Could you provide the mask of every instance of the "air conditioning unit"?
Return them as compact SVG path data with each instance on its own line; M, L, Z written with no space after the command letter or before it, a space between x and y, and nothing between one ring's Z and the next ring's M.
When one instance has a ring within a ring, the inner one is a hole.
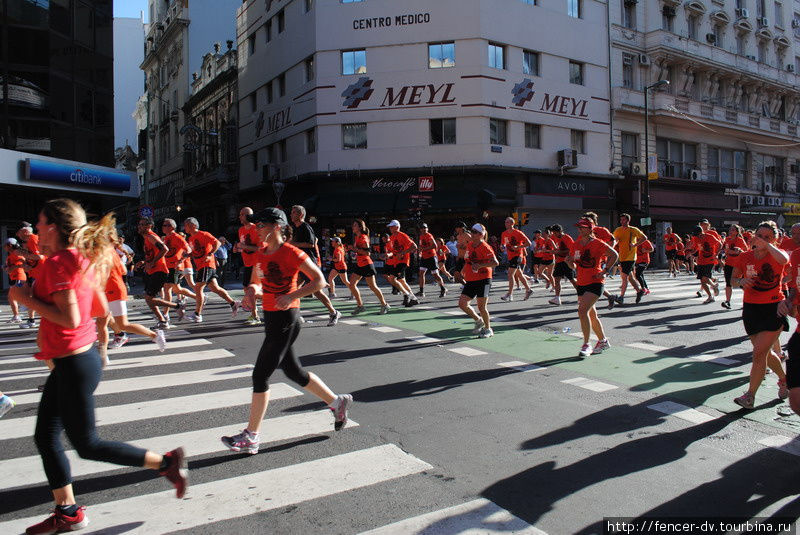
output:
M632 176L644 176L646 173L646 166L644 162L635 162L631 164L630 171Z
M638 60L640 65L645 66L649 66L650 64L650 57L645 54L639 54Z
M795 65L793 64L787 64L786 69L789 72L795 72Z
M745 206L746 205L753 205L753 196L749 195L747 195L743 197Z
M569 169L577 167L578 163L577 151L572 149L564 149L557 152L558 161L558 167L565 169Z
M662 14L667 17L673 17L676 15L676 11L675 7L665 5L662 10Z
M757 205L762 206L765 204L765 198L760 196L758 197L757 198Z
M775 198L771 197L767 199L767 205L770 206L775 206Z
M796 19L793 19L791 22L791 26L792 28L796 28L800 27L800 20Z
M710 44L715 44L716 42L716 35L712 33L708 33L707 35L706 33L706 41Z
M761 17L757 18L757 24L761 27L765 27L769 26L769 19L766 17Z
M749 16L749 11L745 8L737 8L736 11L736 15L741 18L748 18Z
M700 170L696 169L690 169L687 174L688 178L691 180L695 180L695 181L703 179Z
M763 186L763 192L766 193L771 193L773 190L773 188L771 184L769 183L765 183Z

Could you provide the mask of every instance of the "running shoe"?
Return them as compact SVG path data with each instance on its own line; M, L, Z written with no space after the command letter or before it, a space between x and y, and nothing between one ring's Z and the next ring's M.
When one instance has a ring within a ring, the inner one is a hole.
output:
M335 419L334 426L334 430L337 431L341 430L347 423L348 419L348 412L353 400L352 395L348 394L341 395L337 395L336 398L330 407L334 414Z
M407 307L412 307L418 305L419 305L419 301L414 297L413 296L409 299Z
M17 324L22 323L22 320L19 315L14 315L8 322L8 323Z
M35 325L35 320L29 319L28 319L18 325L23 329L29 329L34 327Z
M0 399L0 418L9 412L16 405L14 401L9 397L7 395L3 395Z
M160 330L165 330L169 328L169 323L164 321L158 321L154 327L153 330L157 331Z
M230 303L231 313L233 318L235 318L239 311L241 304L237 301L232 302L234 303Z
M178 306L176 310L177 315L177 319L179 322L184 320L184 319L186 315L185 304L185 300L178 300L177 304Z
M191 320L195 323L202 323L203 321L203 316L200 314L195 314L197 313L193 314L193 319Z
M355 308L352 313L353 315L357 315L361 313L365 312L366 308L364 305L360 305Z
M484 324L482 320L475 320L474 322L474 326L472 330L472 334L480 334L480 333L484 328Z
M579 352L579 356L582 357L586 357L591 355L592 353L592 349L589 343L584 343L586 344L583 344Z
M419 290L415 295L418 297L425 297L425 293L424 290Z
M500 298L502 301L509 302L513 301L513 295L511 294L506 294L500 297Z
M785 380L780 380L777 382L778 386L778 395L779 399L784 400L789 397L789 389L787 385Z
M248 325L253 326L260 325L261 321L257 318L253 316L249 316L245 322Z
M331 327L336 325L341 317L342 317L342 315L338 310L334 310L334 313L329 315L329 321L327 325L327 326Z
M440 299L445 297L449 291L443 286L440 287L440 292L439 297Z
M166 341L165 334L163 330L155 330L156 336L154 340L158 348L159 352L164 352L166 348Z
M753 409L755 399L753 395L746 391L744 394L734 399L735 403L746 409Z
M85 513L86 508L81 505L73 516L69 516L63 513L56 507L54 513L42 522L26 528L26 535L40 535L60 533L79 530L84 528L89 524L89 520Z
M528 301L533 293L533 290L529 290L531 289L527 290L526 289L525 295L523 299L523 301Z
M408 307L409 305L409 296L406 294L404 294L403 301L403 306Z
M549 304L556 305L561 305L561 303L560 296L555 296L548 301Z
M611 347L609 342L608 339L602 339L604 340L599 340L592 351L593 354L598 354Z
M118 349L122 347L126 344L129 339L128 335L125 332L119 335L115 335L114 339L111 342L108 347L110 349Z
M613 309L616 304L616 296L612 295L609 295L607 299L608 299L608 304L607 308L610 309L608 310Z
M221 437L222 443L232 451L235 452L244 452L253 455L258 453L260 444L259 435L251 433L246 429L236 435L232 436L225 436Z
M622 305L624 304L624 297L622 296L616 296L615 298L616 304L621 306Z
M176 489L176 498L182 499L188 485L188 469L183 448L178 448L163 455L168 465L163 470L159 470L159 475L166 477L172 483Z
M637 291L635 302L638 304L641 300L642 298L645 294L644 290L641 290Z
M696 292L696 297L702 297L702 293L699 291Z
M482 328L479 334L479 338L488 338L493 336L494 334L492 329L490 328Z
M718 283L715 283L713 287L713 291L715 296L718 296L720 292Z
M380 315L384 315L387 314L391 307L388 303L385 305L381 305L380 311L379 313Z
M721 304L722 308L731 309L731 305L729 301L726 300L726 301L721 302Z
M709 296L703 303L703 304L707 304L715 302L715 300L714 296Z
M650 295L651 291L648 289L644 289L644 295Z

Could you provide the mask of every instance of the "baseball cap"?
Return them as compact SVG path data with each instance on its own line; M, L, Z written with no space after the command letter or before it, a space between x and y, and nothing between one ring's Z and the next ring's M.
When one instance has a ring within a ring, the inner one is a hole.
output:
M594 225L594 223L588 218L580 218L575 224L576 227L593 229Z
M555 224L551 226L550 229L553 232L562 232L563 230L563 229L560 224Z
M288 221L284 212L278 208L268 207L246 216L248 222L255 223L261 222L266 223L278 223L283 227L288 226Z
M399 221L395 220L391 220L387 225L387 227L400 227L400 225Z
M14 238L8 238L5 243L7 245L17 246L18 245L18 241Z
M335 237L331 238L331 241L337 243L341 244L342 243L340 238L338 237Z
M483 233L485 230L483 226L481 224L477 223L473 225L470 230L472 232L476 232Z

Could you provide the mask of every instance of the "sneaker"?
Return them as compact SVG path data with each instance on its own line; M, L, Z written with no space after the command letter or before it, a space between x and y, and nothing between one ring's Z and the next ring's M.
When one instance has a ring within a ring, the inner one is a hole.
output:
M421 290L414 294L418 297L425 297L425 293L424 290Z
M475 320L474 322L474 326L472 330L472 334L480 334L480 332L485 328L484 324L482 320Z
M696 297L698 297L698 298L702 297L702 293L699 291L696 292Z
M502 296L499 298L503 301L509 302L513 301L513 295L511 294L506 294Z
M789 389L787 385L785 380L783 381L779 380L777 384L778 384L778 395L779 399L784 400L788 398L789 394Z
M177 315L177 319L179 322L184 320L184 319L186 315L185 304L185 300L179 300L177 303L178 306L176 310Z
M159 352L164 352L166 348L166 341L165 334L163 330L155 330L156 336L154 340L158 348Z
M334 426L334 430L337 431L341 430L347 423L348 419L348 411L353 401L352 395L348 394L338 395L330 407L334 414L335 419Z
M482 328L479 334L479 338L488 338L493 336L494 334L492 329L490 328Z
M602 339L604 340L599 340L592 351L592 354L598 354L611 347L609 341L606 339Z
M19 315L14 315L8 322L8 323L17 324L22 323L22 320Z
M89 520L85 513L85 507L80 506L74 516L69 516L63 513L57 508L55 510L53 514L42 522L26 528L26 535L39 535L59 533L79 530L84 528L89 524Z
M168 462L167 466L164 470L159 470L159 475L166 477L172 483L176 489L176 498L182 499L188 486L188 469L183 448L178 448L163 455Z
M729 301L723 301L721 304L722 308L731 309L731 305Z
M715 300L714 296L709 296L703 303L703 304L707 304L715 302Z
M246 429L236 435L232 436L225 436L221 437L222 443L232 451L235 452L245 452L252 455L257 454L259 451L260 440L258 434L252 434Z
M361 313L365 312L366 308L364 305L360 305L362 306L358 306L353 310L352 314L354 315L357 315Z
M713 286L713 291L715 296L718 296L720 292L719 288L719 284L718 283Z
M409 296L406 294L404 294L403 301L403 306L408 307L409 305Z
M342 314L337 310L335 310L334 313L329 315L329 321L327 325L327 326L331 327L336 325L341 317L342 317Z
M14 401L9 397L7 395L3 395L0 399L0 418L9 412L16 405Z
M533 293L533 291L531 290L526 290L525 295L523 299L523 301L525 301L529 300Z
M203 321L203 316L200 314L195 314L197 313L193 314L193 319L191 320L195 323L202 323Z
M385 305L381 305L380 311L379 313L380 315L384 315L387 314L391 307L388 303Z
M744 394L734 399L735 403L746 409L753 409L755 399L753 395L746 391Z
M245 323L250 326L260 325L260 321L257 317L249 316L245 322Z
M610 309L608 310L613 309L616 304L616 296L612 295L609 295L607 299L608 299L608 304L607 308Z
M617 305L624 305L624 297L622 296L616 296L615 299Z
M110 349L118 349L122 347L126 344L129 339L128 335L125 332L120 335L116 335L108 347Z
M447 295L448 291L443 285L440 289L439 297L440 299L445 297Z
M644 295L650 295L651 292L650 289L644 289Z
M561 303L560 296L555 296L548 301L549 304L556 305L561 305Z
M584 343L586 344L583 344L579 352L579 356L582 357L586 357L591 355L592 353L592 349L589 343Z
M241 306L240 302L236 301L232 302L234 303L230 303L231 313L233 318L235 318L238 313Z
M414 297L413 297L409 299L407 307L412 307L418 305L419 305L419 301Z
M19 324L20 329L30 329L34 327L35 325L35 321L30 319L27 320Z
M638 290L636 296L635 303L639 304L641 300L645 293L643 290Z

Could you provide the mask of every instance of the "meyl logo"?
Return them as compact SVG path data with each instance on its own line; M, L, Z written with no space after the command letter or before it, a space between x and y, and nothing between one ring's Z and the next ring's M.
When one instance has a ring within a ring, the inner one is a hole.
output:
M513 97L512 101L516 106L523 107L526 103L531 101L535 93L533 89L534 82L527 78L516 84L512 90Z
M367 77L361 77L358 81L348 87L341 95L345 98L343 105L350 109L353 109L359 106L361 102L368 100L372 95L374 91L372 87L373 80Z

